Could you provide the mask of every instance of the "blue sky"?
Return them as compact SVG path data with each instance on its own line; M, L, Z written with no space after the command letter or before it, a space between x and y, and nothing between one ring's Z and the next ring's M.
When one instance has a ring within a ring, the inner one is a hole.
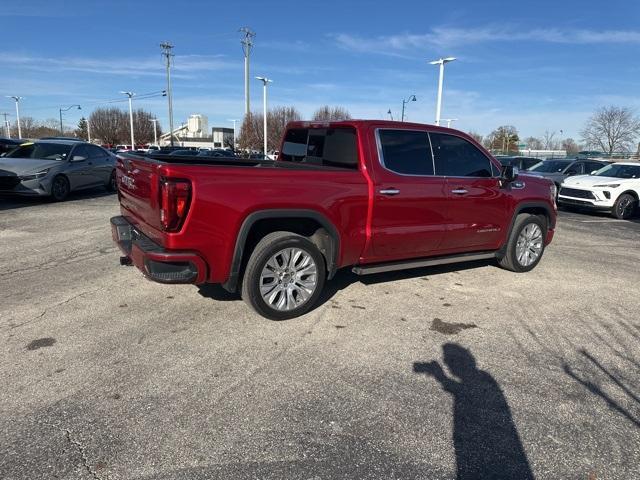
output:
M389 107L399 117L402 99L414 93L419 100L408 105L407 119L431 124L434 118L438 69L426 62L442 56L454 55L459 59L446 67L443 118L459 118L454 127L486 134L501 124L514 124L523 136L541 136L545 130L558 131L578 139L584 121L595 108L608 104L640 108L640 1L545 1L528 2L468 1L461 2L405 1L263 1L223 2L194 0L189 2L137 1L24 1L1 7L0 18L3 34L0 56L0 111L14 113L14 105L4 95L23 95L22 114L40 118L57 118L59 107L77 103L83 105L83 112L71 111L64 119L70 125L105 101L119 98L121 89L143 94L166 88L159 42L167 40L175 45L174 92L175 124L181 124L192 112L208 115L210 125L231 125L228 119L243 117L243 63L238 27L249 26L256 32L251 74L271 77L270 105L295 105L306 118L321 104L345 106L356 118L386 118ZM167 129L167 106L163 97L134 101L134 105L154 112ZM261 86L252 77L252 108L261 109Z

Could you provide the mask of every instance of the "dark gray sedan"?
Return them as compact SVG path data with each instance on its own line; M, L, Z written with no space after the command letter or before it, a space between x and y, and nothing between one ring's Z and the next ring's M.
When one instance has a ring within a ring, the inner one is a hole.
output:
M115 173L116 156L99 146L87 143L70 140L44 140L24 143L14 150L0 158L0 194L31 196L47 196L56 201L62 201L73 191L102 186L113 192L117 187Z
M589 175L592 171L599 170L611 162L600 160L596 160L590 159L586 160L578 159L549 159L540 162L529 169L527 173L547 178L553 181L559 187L566 178L577 175Z

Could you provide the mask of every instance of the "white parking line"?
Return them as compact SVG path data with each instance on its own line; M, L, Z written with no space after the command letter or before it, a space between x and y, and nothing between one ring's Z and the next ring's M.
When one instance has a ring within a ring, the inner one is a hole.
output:
M628 222L627 220L619 219L603 219L599 220L580 220L581 223L607 223L624 222Z

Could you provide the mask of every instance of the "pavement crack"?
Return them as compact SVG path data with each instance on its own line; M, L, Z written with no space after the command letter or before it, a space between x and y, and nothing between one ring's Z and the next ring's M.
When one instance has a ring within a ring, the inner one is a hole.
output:
M76 440L72 437L72 432L68 429L62 429L69 443L75 446L78 450L80 454L82 461L84 467L87 471L94 479L98 480L102 480L100 476L94 471L89 462L88 458L86 454L86 449L84 445L80 442Z

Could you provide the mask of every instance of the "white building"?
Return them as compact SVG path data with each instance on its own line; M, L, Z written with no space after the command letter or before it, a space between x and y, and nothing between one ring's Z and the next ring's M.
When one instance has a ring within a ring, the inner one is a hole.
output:
M232 148L234 139L234 132L233 128L221 127L213 127L209 129L207 116L200 114L191 114L186 123L173 130L174 145L199 148ZM170 138L170 134L167 132L160 137L160 143L167 146L171 143Z

